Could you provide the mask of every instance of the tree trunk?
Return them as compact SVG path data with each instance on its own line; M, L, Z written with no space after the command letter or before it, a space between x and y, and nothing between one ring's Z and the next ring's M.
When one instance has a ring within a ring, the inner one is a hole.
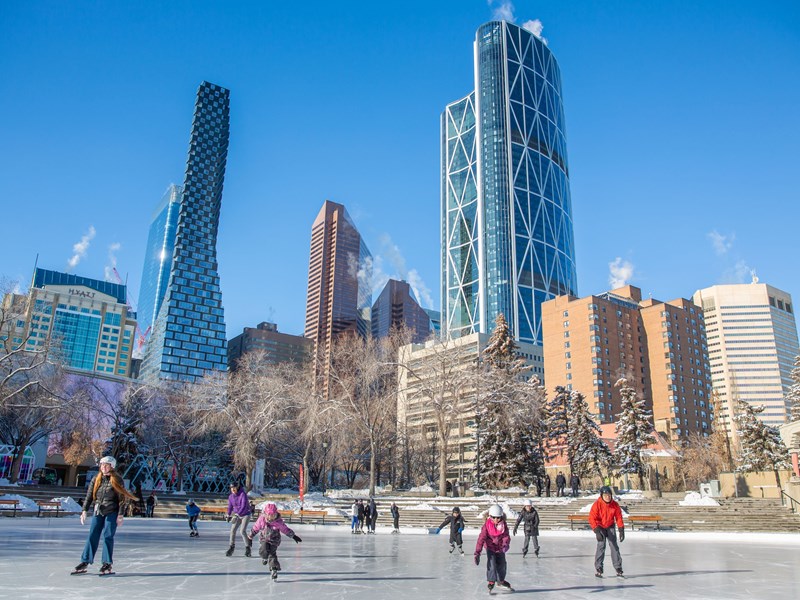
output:
M308 465L308 461L311 451L311 441L307 442L304 450L303 459L303 469L304 473L303 484L303 488L302 493L305 494L308 490L308 478L309 472Z
M446 496L447 491L446 486L447 482L446 478L447 472L447 445L445 442L444 436L440 432L439 439L439 448L440 448L438 464L439 478L439 487L438 496Z
M19 444L15 447L16 452L12 460L9 479L12 484L16 483L18 481L24 457L25 451L30 441L31 435L25 435L20 439Z
M376 443L373 435L370 435L370 467L369 490L370 496L374 496L375 492L376 481L375 477L376 471Z

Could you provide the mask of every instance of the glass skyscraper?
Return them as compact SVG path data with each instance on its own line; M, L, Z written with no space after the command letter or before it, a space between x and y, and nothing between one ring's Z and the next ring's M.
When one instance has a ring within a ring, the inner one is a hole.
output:
M225 327L216 256L216 242L229 139L229 90L204 81L198 89L191 134L185 179L178 213L174 247L166 290L146 348L139 378L152 382L163 379L193 382L211 370L227 370L227 356Z
M441 118L441 143L442 329L446 336L457 337L476 332L489 333L498 313L504 313L516 340L541 345L541 302L561 294L577 294L572 217L560 70L553 54L542 40L523 28L504 21L493 21L479 27L474 44L475 88L469 95L447 106Z
M148 237L137 308L139 331L139 340L136 341L134 354L138 356L143 350L141 342L149 338L153 325L156 320L166 292L173 258L182 191L180 186L172 184L168 187L154 213Z

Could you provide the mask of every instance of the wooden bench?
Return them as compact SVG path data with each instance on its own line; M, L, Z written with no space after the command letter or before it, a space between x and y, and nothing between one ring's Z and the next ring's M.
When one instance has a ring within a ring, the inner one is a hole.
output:
M227 519L227 507L219 506L209 506L205 507L200 507L201 509L200 517L207 514L211 519L215 515L219 515L223 520Z
M589 517L589 513L582 513L580 514L572 514L567 516L570 523L571 530L574 530L574 525L576 522L581 523L585 523L588 529Z
M656 527L657 531L661 529L659 524L662 519L662 517L658 515L630 515L627 520L631 523L632 530L635 530L635 523L651 523L655 522Z
M55 516L59 517L60 513L64 512L62 508L61 503L57 501L37 501L38 511L37 516L41 517L43 513L48 513L55 512Z
M301 510L289 514L289 522L292 522L292 518L299 516L299 522L303 523L305 519L313 521L320 521L324 526L325 522L325 518L329 515L326 510Z
M9 499L7 500L0 500L0 510L8 510L12 511L12 517L15 517L18 510L21 511L20 506L19 508L20 501L15 499Z

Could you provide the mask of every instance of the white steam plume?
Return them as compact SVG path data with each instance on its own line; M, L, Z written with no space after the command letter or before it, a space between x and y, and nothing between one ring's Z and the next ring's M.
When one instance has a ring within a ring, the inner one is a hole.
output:
M408 282L416 299L421 306L429 308L433 306L433 300L429 289L416 269L408 269L401 251L388 234L384 234L379 237L381 248L380 253L390 265L392 274L386 275L380 280L373 275L373 280L378 284L372 289L379 293L390 277Z
M543 24L538 18L533 20L529 20L522 24L522 28L528 31L533 34L536 38L540 39L547 46L547 40L542 36Z
M735 239L735 233L731 233L730 235L720 234L717 230L713 230L706 235L711 241L714 252L719 256L725 255L733 246Z
M515 23L516 19L514 15L514 6L512 2L506 0L502 2L497 7L495 0L488 0L488 5L493 8L492 20L501 20Z
M722 279L722 283L729 284L738 284L751 282L755 276L755 270L748 265L745 260L739 259L733 267L727 269L723 272Z
M611 290L625 286L632 279L634 271L634 265L628 261L624 260L620 257L616 257L615 260L609 263L609 276L608 280Z
M73 255L68 261L68 270L76 267L85 256L92 240L95 236L96 232L94 227L90 225L89 229L86 234L84 234L80 241L73 245Z
M117 283L117 278L113 272L117 265L116 252L121 249L121 243L115 242L108 246L108 265L105 266L104 271L104 275L105 281L113 282Z

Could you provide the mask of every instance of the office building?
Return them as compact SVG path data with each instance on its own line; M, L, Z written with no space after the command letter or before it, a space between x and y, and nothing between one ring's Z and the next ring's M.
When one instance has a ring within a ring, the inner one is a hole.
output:
M390 279L372 306L371 315L372 336L376 338L388 337L392 330L398 330L403 328L411 334L411 343L418 343L423 342L431 336L432 325L428 313L423 309L412 295L410 286L407 282Z
M162 379L192 382L212 371L225 371L228 366L224 317L216 254L216 244L229 138L229 90L204 81L197 92L186 170L178 216L174 251L166 290L146 347L139 378L151 383Z
M308 363L313 357L314 342L308 338L279 332L276 324L267 322L261 322L254 328L246 327L241 334L228 341L228 366L230 371L235 371L237 362L241 357L249 352L260 351L264 353L268 364L276 364L290 362L298 364Z
M478 28L474 44L474 89L467 96L447 106L441 118L441 239L442 333L448 337L490 332L497 314L504 313L516 341L542 344L541 303L556 296L577 293L572 215L560 70L553 53L543 41L526 29L504 21L492 21Z

